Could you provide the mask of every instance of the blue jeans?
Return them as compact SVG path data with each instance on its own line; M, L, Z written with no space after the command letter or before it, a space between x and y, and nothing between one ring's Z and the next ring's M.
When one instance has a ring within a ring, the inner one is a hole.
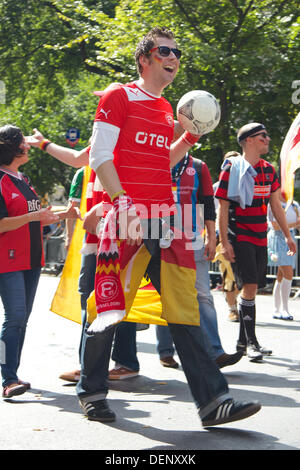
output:
M227 382L214 361L208 353L205 339L202 329L198 326L171 324L169 326L172 337L193 397L201 418L208 414L230 397ZM103 333L87 334L88 323L86 324L83 335L81 362L81 375L77 387L77 395L82 402L91 402L104 399L108 392L108 370L113 340L116 326L109 329ZM160 252L153 250L151 261L148 266L147 271L154 286L160 293Z
M210 355L215 359L225 352L222 346L218 331L217 313L215 309L213 297L210 291L209 262L204 258L204 246L201 250L197 250L194 252L196 265L196 285L200 316L200 324L207 337L210 344Z
M208 262L204 257L204 247L200 250L195 251L196 273L196 287L198 294L197 296L199 305L200 317L200 325L203 332L203 340L207 350L213 360L224 353L218 331L217 314L215 309L213 297L210 291L210 283ZM135 324L130 324L130 322L123 322L121 327L117 327L114 343L112 358L115 362L129 369L139 371L139 364L136 352L136 337ZM174 355L175 350L172 336L167 326L156 325L157 349L160 358Z
M82 344L82 337L87 315L86 309L87 305L87 300L94 289L94 285L96 265L96 254L90 254L88 255L82 255L81 262L81 268L79 278L78 291L81 297L81 311L82 327L82 331L79 348L79 357L80 359Z
M116 363L129 369L133 371L139 371L139 362L137 357L136 336L136 323L128 322L122 322L117 325L114 340L114 344L112 354L112 358Z
M169 326L156 325L157 351L159 355L160 359L162 359L169 356L174 356L175 350L173 341L172 336L168 327Z
M112 354L112 358L117 364L134 371L139 371L140 367L137 355L136 338L136 323L128 322L122 322L116 327L116 331L114 339ZM168 326L156 325L157 349L159 356L161 359L165 357L174 355L175 351L173 340Z
M206 346L201 328L197 326L169 324L170 331L192 394L196 405L199 411L200 417L204 417L227 399L230 398L227 382L217 366L207 352ZM109 329L102 333L91 334L87 334L88 323L85 325L83 337L81 363L81 374L80 379L77 385L77 395L82 402L91 402L104 399L107 395L108 391L108 371L112 345L116 326Z
M10 384L18 382L17 370L20 364L20 359L24 341L27 324L32 308L40 276L40 267L35 269L4 273L0 273L0 294L4 308L4 320L0 336L0 345L2 350L1 359L2 385L4 387Z

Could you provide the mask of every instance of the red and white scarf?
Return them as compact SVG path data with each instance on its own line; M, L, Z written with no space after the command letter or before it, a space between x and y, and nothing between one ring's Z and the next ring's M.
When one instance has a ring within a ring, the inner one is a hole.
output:
M114 200L112 208L107 213L104 219L100 235L100 240L97 258L97 264L95 278L95 297L97 313L97 317L92 323L88 329L88 333L98 333L121 321L126 314L124 293L120 277L120 253L124 245L125 241L121 242L118 236L120 214L126 211L135 211L131 198L126 195L122 195Z

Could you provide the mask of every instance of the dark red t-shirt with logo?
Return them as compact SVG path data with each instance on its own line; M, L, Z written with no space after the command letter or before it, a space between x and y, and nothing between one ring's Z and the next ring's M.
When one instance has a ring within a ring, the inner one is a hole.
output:
M0 273L11 272L15 271L33 269L44 265L44 258L42 244L42 228L39 221L35 221L26 224L16 230L0 233ZM13 217L36 211L40 209L40 201L28 178L23 174L19 172L17 174L5 169L0 169L0 219L7 217Z

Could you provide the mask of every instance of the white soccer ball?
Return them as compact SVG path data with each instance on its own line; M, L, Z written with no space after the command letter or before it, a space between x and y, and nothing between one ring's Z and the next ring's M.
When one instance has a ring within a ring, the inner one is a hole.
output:
M219 104L215 97L209 92L202 90L193 90L183 95L177 105L177 118L181 126L187 131L191 133L201 135L209 133L216 128L220 121L221 113Z

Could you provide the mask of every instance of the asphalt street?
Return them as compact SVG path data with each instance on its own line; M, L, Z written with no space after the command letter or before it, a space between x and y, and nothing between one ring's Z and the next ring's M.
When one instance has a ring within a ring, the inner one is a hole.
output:
M81 326L48 311L59 280L57 276L42 275L27 332L19 375L22 380L30 381L33 388L24 395L8 400L0 399L0 450L103 450L109 456L122 455L122 451L178 451L231 450L300 450L300 298L290 301L294 321L288 322L272 319L272 295L258 295L257 300L257 333L260 343L274 350L272 355L259 364L251 363L245 356L238 364L222 369L229 384L232 396L239 400L258 400L262 405L261 411L248 419L208 429L202 427L182 369L168 369L161 366L156 351L155 326L137 333L138 353L141 368L139 377L110 383L109 401L111 407L117 414L116 422L108 424L88 421L83 415L79 406L74 385L62 381L58 377L60 373L78 368L78 348ZM226 304L222 292L213 292L215 304L218 313L219 331L226 353L234 352L239 325L228 321ZM2 304L0 310L1 322L3 317Z

